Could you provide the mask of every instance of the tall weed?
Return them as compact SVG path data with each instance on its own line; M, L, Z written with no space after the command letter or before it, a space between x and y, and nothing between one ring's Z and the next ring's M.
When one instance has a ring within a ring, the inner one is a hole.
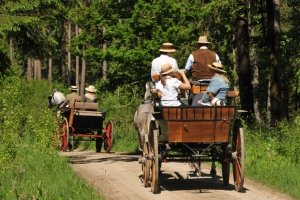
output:
M47 108L47 98L51 89L46 81L37 81L27 82L14 73L0 77L0 144L0 199L101 199L92 189L77 177L69 166L66 159L59 156L52 143L53 134L55 125L52 111Z
M247 155L246 160L246 172L248 176L272 187L288 194L297 199L300 199L300 190L299 192L300 184L300 165L299 161L300 157L299 153L300 149L300 116L297 116L293 122L283 122L276 128L257 127L256 129L247 130L246 150Z

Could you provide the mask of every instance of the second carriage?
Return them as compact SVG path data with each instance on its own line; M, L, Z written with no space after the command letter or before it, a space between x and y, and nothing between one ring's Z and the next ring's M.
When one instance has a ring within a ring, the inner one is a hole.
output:
M62 111L60 142L60 146L62 151L66 151L68 149L73 150L75 140L84 140L95 141L96 145L96 152L101 152L102 144L104 144L104 148L105 152L110 152L112 146L113 138L113 123L109 120L103 128L103 124L105 119L106 111L98 112L98 103L80 102L74 102L70 103L69 107Z

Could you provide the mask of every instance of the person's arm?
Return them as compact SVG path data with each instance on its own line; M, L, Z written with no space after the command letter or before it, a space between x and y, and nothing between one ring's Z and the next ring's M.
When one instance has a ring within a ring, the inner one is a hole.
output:
M177 72L179 72L183 80L183 82L179 85L179 89L187 90L191 89L191 87L190 83L185 74L184 70L180 70Z
M191 71L192 65L194 61L194 58L192 54L190 54L187 60L185 67L185 71L189 77L191 75Z

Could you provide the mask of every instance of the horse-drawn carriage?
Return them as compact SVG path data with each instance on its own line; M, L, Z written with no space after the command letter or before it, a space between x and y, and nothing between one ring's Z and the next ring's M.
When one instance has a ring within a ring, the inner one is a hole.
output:
M49 98L49 104L57 106L58 115L57 120L60 125L60 147L62 151L73 150L75 140L88 140L96 142L96 152L101 152L102 144L104 142L104 148L105 152L110 152L112 146L113 138L113 125L111 121L108 121L103 129L103 123L105 119L106 111L102 112L98 111L98 103L82 102L76 102L78 101L70 102L66 101L60 92L54 91Z
M216 175L215 162L219 162L222 167L223 186L229 185L230 163L232 164L235 189L240 192L243 188L244 176L244 160L245 156L244 135L241 125L241 121L237 117L238 107L234 105L220 106L193 106L185 105L178 107L169 107L161 106L156 94L152 94L152 100L153 110L147 113L147 130L145 134L140 134L141 140L142 155L139 161L142 165L144 187L151 187L152 193L159 193L160 189L159 185L160 171L163 161L171 160L182 161L189 161L194 167L195 173L201 176L201 162L212 161L212 167L210 173L212 175ZM238 93L235 91L229 91L228 96L233 99ZM196 93L205 90L202 88L196 88Z

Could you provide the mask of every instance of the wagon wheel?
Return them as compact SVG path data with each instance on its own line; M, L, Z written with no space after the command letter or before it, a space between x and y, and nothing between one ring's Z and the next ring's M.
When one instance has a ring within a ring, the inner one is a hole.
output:
M233 161L232 159L233 169L233 176L234 180L235 190L240 192L241 191L243 190L244 176L244 170L245 166L244 165L245 155L244 136L243 128L241 128L241 124L240 121L236 121L233 128L233 140L232 151L232 155Z
M143 159L145 159L142 165L143 175L143 179L144 187L149 187L150 185L150 160L151 159L147 158L149 154L149 144L148 142L144 142L143 149Z
M153 194L155 194L159 193L159 164L158 145L158 129L156 129L154 120L150 124L149 134L150 138L150 152L149 154L152 159L151 160L151 190Z
M69 126L67 118L64 118L62 124L62 130L61 134L60 139L61 140L60 147L62 151L66 151L68 147L69 130Z
M105 130L105 134L104 147L106 153L109 153L112 147L113 139L113 124L110 120L109 122L107 122Z

